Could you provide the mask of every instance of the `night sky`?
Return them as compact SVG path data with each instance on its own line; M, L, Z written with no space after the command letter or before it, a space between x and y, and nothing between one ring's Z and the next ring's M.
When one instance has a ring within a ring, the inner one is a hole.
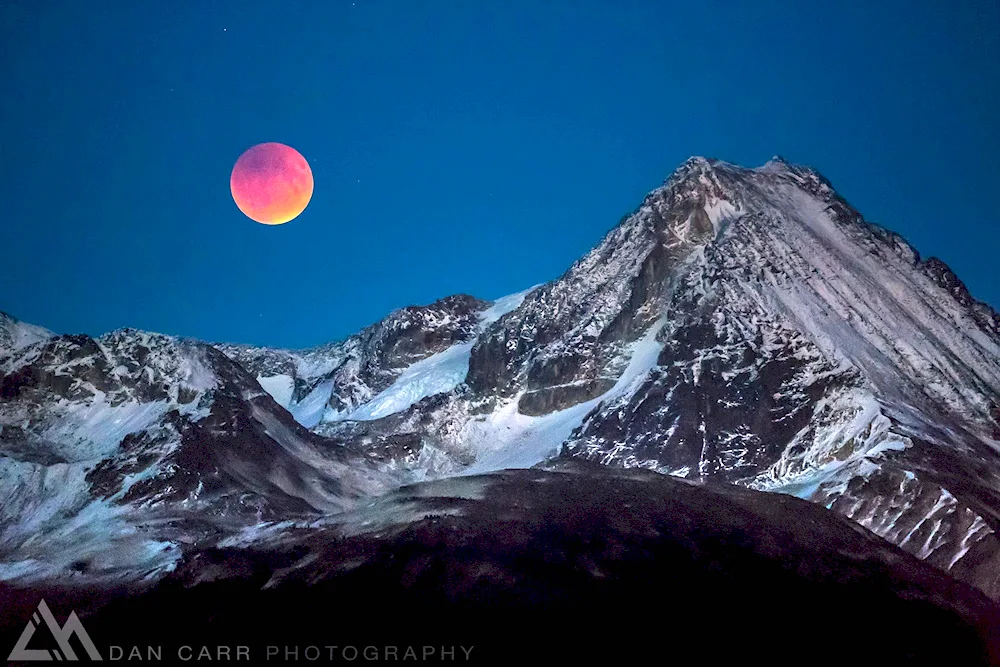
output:
M1000 306L997 254L1000 243L1000 4L996 0L816 3L471 1L107 2L25 0L0 6L0 195L0 310L60 332L96 334L127 326L210 340L301 347L343 337L399 307L462 292L492 299L558 276L689 155L705 155L755 167L775 154L818 168L865 217L904 234L921 252L944 258L979 298ZM307 157L316 180L312 203L298 219L277 228L256 224L239 212L229 192L229 172L244 149L267 140L286 143Z

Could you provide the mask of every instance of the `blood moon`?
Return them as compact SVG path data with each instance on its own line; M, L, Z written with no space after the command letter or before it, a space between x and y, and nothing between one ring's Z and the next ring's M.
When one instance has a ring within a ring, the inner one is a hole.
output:
M277 225L285 223L297 217L307 206L312 196L314 184L311 170L303 155L289 146L274 141L253 146L241 155L233 168L230 182L232 195L237 206L247 217L262 224Z

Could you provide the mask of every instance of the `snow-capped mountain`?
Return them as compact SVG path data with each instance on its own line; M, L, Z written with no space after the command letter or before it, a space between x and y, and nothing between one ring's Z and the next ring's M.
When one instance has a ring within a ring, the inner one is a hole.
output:
M865 221L815 172L775 160L754 171L700 159L684 165L647 207L671 213L693 204L692 224L704 212L727 211L681 273L665 307L664 345L654 369L633 390L602 403L566 443L565 452L615 465L637 465L687 477L716 478L768 490L790 492L821 503L857 521L914 554L980 586L995 597L1000 593L997 536L997 407L1000 396L1000 340L995 312L972 299L960 281L938 259L924 260L901 237Z
M201 343L127 330L101 337L57 336L0 318L0 472L5 496L0 511L0 578L16 580L73 569L94 573L119 571L107 557L109 540L129 541L134 551L115 550L115 557L148 575L169 571L188 548L257 534L260 524L348 510L406 482L532 466L552 457L589 459L616 468L643 468L691 480L797 495L831 509L997 599L1000 593L1000 315L971 297L959 279L938 259L923 259L902 237L864 220L817 172L776 159L755 170L693 157L559 279L493 302L455 295L427 306L402 309L344 341L300 351ZM82 539L107 514L98 535Z

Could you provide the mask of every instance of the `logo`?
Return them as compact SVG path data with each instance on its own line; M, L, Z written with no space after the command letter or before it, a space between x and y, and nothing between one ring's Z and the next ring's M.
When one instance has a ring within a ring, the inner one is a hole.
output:
M45 661L60 660L77 661L78 657L68 641L75 634L91 660L99 661L103 659L75 612L71 612L64 625L60 627L43 598L22 633L16 645L8 658L8 661ZM59 649L28 649L27 647L37 628L41 625L42 618L58 645Z

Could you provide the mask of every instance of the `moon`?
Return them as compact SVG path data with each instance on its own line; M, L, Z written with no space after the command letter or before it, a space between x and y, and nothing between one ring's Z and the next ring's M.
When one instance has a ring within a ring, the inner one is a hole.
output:
M241 155L233 168L230 181L232 196L237 206L247 217L261 224L278 225L291 221L303 212L312 197L314 185L312 173L308 163L300 153L289 146L274 141L255 145Z

